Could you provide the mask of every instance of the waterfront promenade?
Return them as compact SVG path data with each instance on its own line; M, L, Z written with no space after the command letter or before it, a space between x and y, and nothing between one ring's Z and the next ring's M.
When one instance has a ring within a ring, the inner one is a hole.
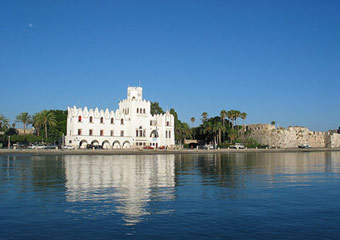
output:
M142 155L165 154L193 154L197 153L201 154L224 153L257 153L255 152L264 153L262 152L268 153L291 152L311 152L340 151L340 148L311 148L307 149L297 148L271 149L255 149L214 149L210 150L202 149L191 149L169 150L146 150L130 149L122 150L124 149L112 150L55 150L50 150L52 149L44 150L20 149L0 149L0 155L24 154L37 155Z

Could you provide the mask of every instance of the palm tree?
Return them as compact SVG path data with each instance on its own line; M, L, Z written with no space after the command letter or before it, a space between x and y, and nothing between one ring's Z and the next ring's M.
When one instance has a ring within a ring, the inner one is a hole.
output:
M191 117L192 126L193 128L193 123L195 122L195 118L193 117Z
M19 122L23 123L24 129L24 136L25 134L26 127L27 125L32 123L32 116L30 116L27 112L23 112L21 113L17 116L16 117L16 121Z
M228 135L231 141L232 144L234 140L237 139L238 135L238 132L233 128L231 128L230 130L229 128Z
M6 130L8 129L10 125L9 121L4 115L0 114L0 130Z
M202 116L202 121L205 122L207 121L208 113L207 112L203 112L201 116Z
M232 125L233 118L233 114L232 110L228 110L230 111L227 111L226 116L229 120L229 124Z
M222 110L220 113L220 116L222 120L223 126L225 126L225 119L227 116L227 111L226 110Z
M236 127L237 123L237 119L240 117L241 113L240 111L236 110L234 110L234 114L235 124Z
M48 137L48 133L47 130L49 126L56 126L56 120L55 116L52 112L45 110L44 110L38 114L36 114L35 126L44 127L45 131L45 141Z
M36 135L39 136L40 136L40 131L41 125L42 125L40 120L41 118L41 112L34 114L32 118L33 119L33 123L32 124L34 127L36 131Z
M243 121L243 125L244 125L244 121L247 117L247 113L243 112L240 114L240 116Z

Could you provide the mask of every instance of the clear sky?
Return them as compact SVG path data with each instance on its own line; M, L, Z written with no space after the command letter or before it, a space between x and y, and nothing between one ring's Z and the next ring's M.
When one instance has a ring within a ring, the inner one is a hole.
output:
M248 113L247 123L269 123L274 120L281 126L295 125L308 127L313 130L337 129L340 125L340 99L340 1L320 0L248 1L206 0L108 1L61 1L2 0L0 4L0 72L1 94L0 113L13 120L21 112L35 113L45 109L63 109L74 105L114 109L118 108L118 101L125 98L127 85L138 86L140 80L144 91L144 98L153 101L158 101L163 108L175 108L181 120L189 123L192 116L197 119L195 125L199 123L202 112L208 112L209 116L218 115L222 109L235 109Z

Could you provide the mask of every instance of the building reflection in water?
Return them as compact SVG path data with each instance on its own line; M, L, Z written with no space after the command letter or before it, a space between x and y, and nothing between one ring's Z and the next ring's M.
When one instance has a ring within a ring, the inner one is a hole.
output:
M115 211L123 215L123 220L128 224L134 224L140 222L143 216L153 213L149 206L150 201L164 201L174 199L175 173L174 155L119 155L115 156L64 156L66 177L66 199L68 202L91 201L101 201L110 200L115 206ZM171 212L171 208L167 211L161 213Z

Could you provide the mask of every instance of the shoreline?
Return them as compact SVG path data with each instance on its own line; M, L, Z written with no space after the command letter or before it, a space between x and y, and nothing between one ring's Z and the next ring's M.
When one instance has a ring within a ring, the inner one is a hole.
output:
M0 149L0 155L64 155L146 155L169 154L207 154L230 153L278 153L301 152L331 152L340 151L340 148L311 148L307 149L295 148L288 148L286 149L216 149L210 150L198 149L200 150L194 149L168 150L136 150L132 149L124 150L56 150L50 149L46 150L18 149Z

